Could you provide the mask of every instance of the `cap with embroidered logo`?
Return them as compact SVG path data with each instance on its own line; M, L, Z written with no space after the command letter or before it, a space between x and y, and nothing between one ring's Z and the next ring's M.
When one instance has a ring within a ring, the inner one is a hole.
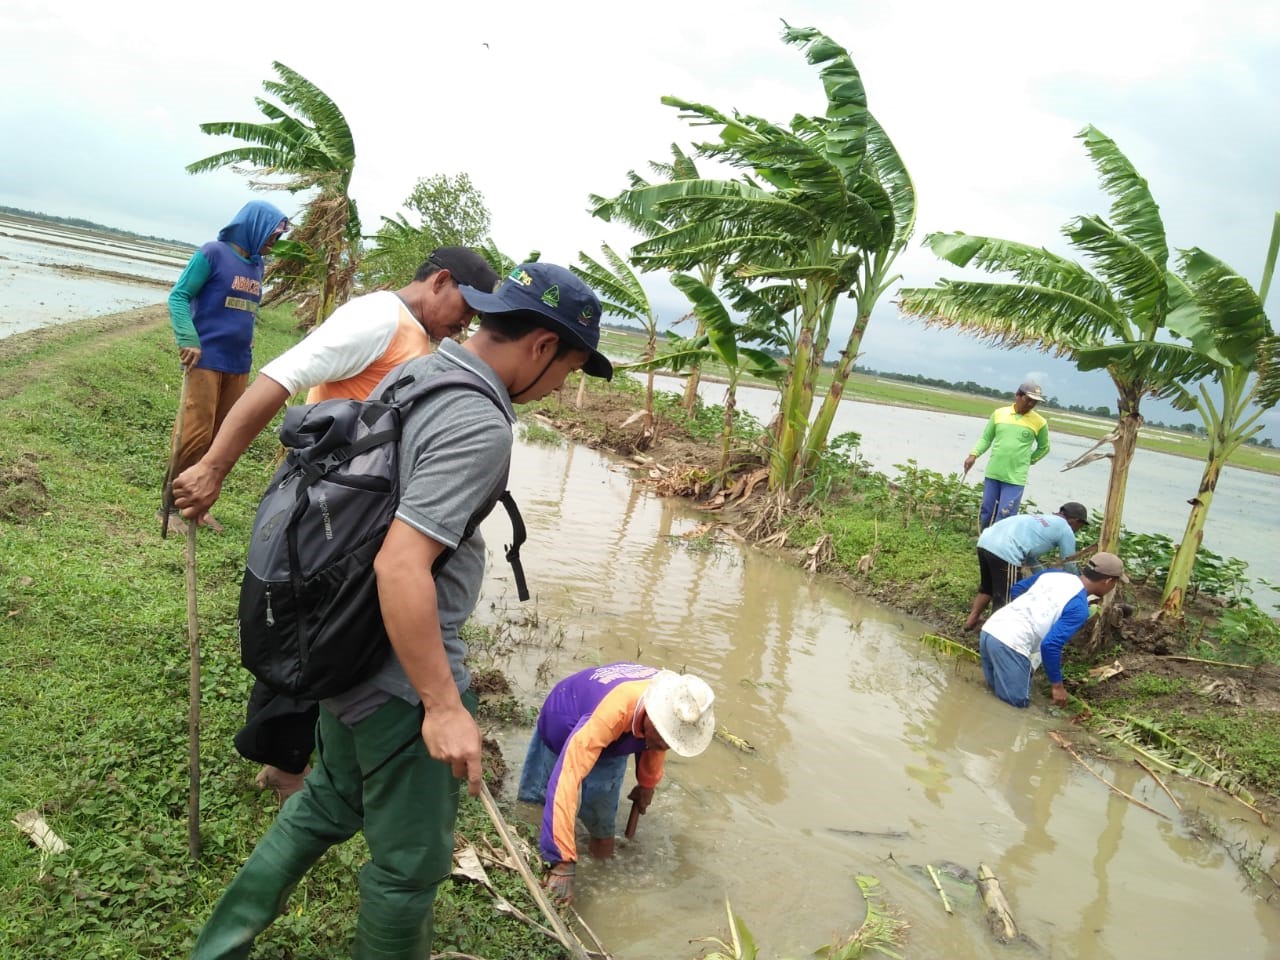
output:
M608 380L612 378L612 364L598 349L602 310L598 298L583 281L566 268L547 263L529 262L515 267L493 293L464 285L459 289L468 305L483 314L534 313L551 322L546 326L567 340L572 346L586 351L590 355L582 370L589 375Z

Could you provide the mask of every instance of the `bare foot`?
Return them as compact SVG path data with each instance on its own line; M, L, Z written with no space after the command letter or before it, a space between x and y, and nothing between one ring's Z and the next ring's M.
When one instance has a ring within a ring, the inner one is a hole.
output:
M592 857L599 860L605 860L610 858L614 855L615 847L615 837L608 837L606 838L591 838L589 842L589 852Z
M207 512L199 518L199 526L208 528L215 533L223 533L223 526Z
M187 530L187 524L178 512L170 512L166 517L163 511L157 511L156 520L163 520L167 525L167 533L185 537Z
M278 800L282 803L290 796L302 789L306 776L310 771L310 765L302 773L294 774L269 765L264 765L255 778L255 784L262 790L271 789L276 793Z

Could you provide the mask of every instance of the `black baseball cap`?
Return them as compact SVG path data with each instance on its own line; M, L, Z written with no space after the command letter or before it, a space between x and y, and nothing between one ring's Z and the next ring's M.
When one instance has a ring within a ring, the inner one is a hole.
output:
M587 351L590 356L582 369L590 376L611 380L613 372L612 364L598 349L602 310L598 298L584 282L566 268L549 263L529 262L515 267L493 293L465 285L460 287L463 298L472 307L482 314L535 313L551 322L546 326L577 348Z
M447 269L459 286L469 286L486 292L495 289L499 282L499 274L484 257L472 248L465 246L445 246L433 250L427 259L427 263L441 269Z
M1088 523L1088 513L1084 505L1078 502L1070 501L1063 504L1059 509L1059 513L1069 520L1075 520L1083 525Z

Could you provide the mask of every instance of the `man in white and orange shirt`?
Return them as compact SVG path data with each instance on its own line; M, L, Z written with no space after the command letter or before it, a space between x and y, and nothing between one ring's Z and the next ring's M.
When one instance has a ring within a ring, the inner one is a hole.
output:
M544 859L551 865L546 885L560 903L572 903L576 860L575 826L579 815L589 831L591 855L602 860L612 856L617 808L628 757L635 754L637 785L628 796L645 813L664 770L667 749L689 758L703 752L714 736L713 692L701 678L622 661L581 671L561 680L548 695L540 711L521 775L518 799L545 805L539 844Z
M412 282L397 291L377 291L352 300L342 306L300 342L262 367L257 378L228 412L207 452L173 481L174 504L186 518L203 516L219 496L223 481L242 454L293 394L308 388L307 402L338 398L364 400L389 372L408 360L430 353L433 343L455 336L469 325L477 312L464 301L459 284L487 293L497 286L500 276L480 254L467 246L438 247L419 268ZM247 725L236 735L236 747L244 757L265 764L256 779L260 788L274 788L282 800L300 789L314 745L316 705L275 694L258 682L249 700Z

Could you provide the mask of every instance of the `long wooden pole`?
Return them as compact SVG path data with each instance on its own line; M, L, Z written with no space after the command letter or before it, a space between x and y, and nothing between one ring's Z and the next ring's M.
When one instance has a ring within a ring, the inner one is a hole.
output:
M503 818L486 784L482 780L480 797L485 808L511 857L535 900L565 947L577 960L590 960L580 941L572 934L532 873L527 862L516 846Z
M201 671L196 589L196 542L198 521L194 518L187 523L186 564L187 624L190 662L188 731L189 735L189 787L188 820L189 851L193 860L199 860L201 853L200 820L200 725Z

